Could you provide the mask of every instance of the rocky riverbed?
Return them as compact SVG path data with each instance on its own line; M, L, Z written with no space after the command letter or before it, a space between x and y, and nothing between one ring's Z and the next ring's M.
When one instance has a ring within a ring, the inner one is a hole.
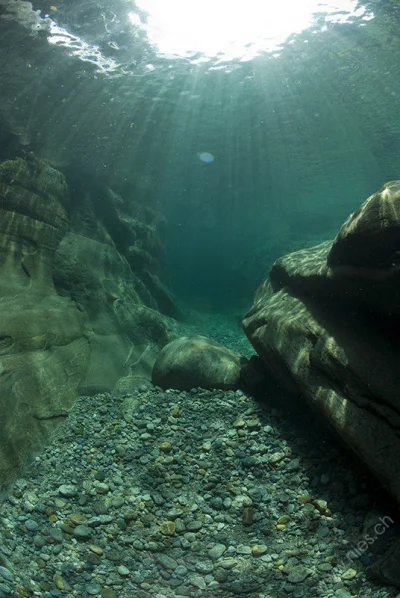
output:
M149 385L142 385L124 397L103 394L80 398L53 445L35 460L23 479L19 480L1 504L0 535L0 598L15 596L133 598L225 597L292 598L384 598L398 596L397 590L374 583L367 575L367 567L395 532L395 517L375 495L376 488L315 423L267 403L261 404L239 391L162 391ZM383 531L365 551L352 551L368 531L380 523Z

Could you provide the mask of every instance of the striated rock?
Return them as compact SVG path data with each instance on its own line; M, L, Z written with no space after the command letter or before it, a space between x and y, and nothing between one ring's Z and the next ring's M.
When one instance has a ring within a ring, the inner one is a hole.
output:
M0 487L5 487L22 466L50 440L58 422L63 421L74 404L77 392L88 393L116 388L118 392L126 394L150 379L153 365L160 348L176 337L177 323L159 310L176 315L180 313L168 288L163 245L164 224L161 216L148 208L126 201L108 189L89 190L76 183L70 194L64 175L32 155L25 159L20 158L0 163L0 267L2 279L0 300ZM149 257L147 261L135 261L140 252Z
M167 270L164 244L166 223L161 213L139 203L131 196L124 198L109 188L98 184L94 188L88 187L90 181L84 180L81 185L77 188L71 212L71 227L74 233L86 238L111 246L127 264L135 279L135 287L145 305L177 319L182 319L182 314L179 306L169 289L169 279Z
M84 335L84 318L70 298L58 296L52 280L52 270L55 251L68 226L66 208L69 200L64 177L46 163L33 159L26 160L18 159L0 164L0 270L2 282L0 292L0 487L4 488L18 473L25 464L52 436L59 422L63 421L74 404L77 388L85 376L89 355L89 344Z
M54 278L59 291L70 295L79 307L86 321L91 351L91 358L86 377L82 383L81 393L90 394L99 390L112 390L120 378L128 376L150 379L153 365L160 348L175 337L172 324L168 318L157 311L155 303L153 308L145 306L142 301L148 298L148 303L152 303L152 298L140 280L131 269L127 261L114 246L70 232L65 235L57 250L54 266ZM130 385L124 385L127 391Z
M181 318L181 312L168 286L163 240L165 235L165 221L160 213L129 198L125 199L100 183L91 188L89 178L83 172L81 182L75 180L70 212L71 228L63 238L56 252L53 275L58 292L72 298L84 315L91 347L91 357L87 375L80 389L83 394L115 389L119 393L132 391L139 379L150 381L153 365L160 348L178 336L176 323L169 316Z
M381 270L386 268L390 270L400 264L400 250L399 246L400 224L400 181L392 181L384 185L381 190L369 197L360 208L349 217L342 227L333 244L327 259L328 266L332 268L361 268L364 275L376 276L376 269Z
M359 457L390 491L396 499L400 501L400 401L398 391L400 380L399 308L400 268L396 261L400 251L400 182L392 182L368 199L359 210L348 219L334 241L287 255L275 263L268 278L257 291L253 306L243 321L246 334L268 368L297 391L351 450Z
M243 360L239 355L219 344L203 336L185 337L172 341L161 350L154 365L152 377L153 384L164 388L172 388L186 390L199 387L206 388L236 388L239 382Z

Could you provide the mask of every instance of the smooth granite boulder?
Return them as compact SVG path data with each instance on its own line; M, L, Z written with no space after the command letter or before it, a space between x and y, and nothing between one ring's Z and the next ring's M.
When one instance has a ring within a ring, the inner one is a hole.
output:
M4 489L7 485L52 436L60 422L65 418L75 402L77 388L85 376L89 358L89 344L84 332L84 318L71 299L59 296L53 284L52 270L55 251L68 226L66 208L69 200L64 177L46 163L33 159L26 160L18 159L0 164L0 271L2 283L0 289L0 489Z
M244 329L249 339L269 369L300 395L323 419L347 447L353 451L382 482L396 499L400 501L400 370L400 325L398 295L400 286L399 268L396 261L400 246L399 181L386 185L374 195L347 221L334 241L287 255L274 264L269 279L262 284L256 293L253 306L243 320Z
M330 268L361 268L365 275L369 273L373 276L375 270L391 269L400 265L400 249L399 245L400 225L400 181L393 181L386 184L377 192L368 198L359 209L350 216L341 228L333 244L327 259L327 263Z
M239 381L243 358L239 355L216 342L200 335L191 337L184 336L176 339L167 345L160 351L153 368L152 383L164 389L171 388L183 390L188 390L199 387L204 388L215 388L230 389L237 388Z

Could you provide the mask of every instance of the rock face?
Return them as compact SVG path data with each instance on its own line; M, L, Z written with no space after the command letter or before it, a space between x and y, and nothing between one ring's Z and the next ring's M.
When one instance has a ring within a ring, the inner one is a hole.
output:
M89 344L84 335L84 317L70 298L58 296L52 280L52 268L55 251L68 226L67 213L68 195L64 177L46 164L18 159L0 164L0 267L2 284L0 292L0 489L12 480L19 469L51 436L56 424L63 419L74 404L77 388L85 376L89 358Z
M54 273L57 287L70 295L84 314L91 351L91 356L87 373L81 388L82 394L91 393L101 390L111 390L121 377L132 373L150 380L152 367L159 349L174 337L169 319L158 312L152 296L115 246L70 232L62 240L56 254ZM155 307L144 304L143 300Z
M68 415L79 391L112 390L121 378L119 387L125 389L150 380L153 365L159 349L176 337L176 324L168 315L181 316L169 290L162 243L164 224L160 214L134 203L125 201L109 189L100 187L91 193L78 189L68 189L65 176L45 162L31 156L3 162L0 167L0 266L2 283L0 290L0 488L5 487L22 466L49 440L59 423Z
M101 185L91 186L83 174L82 180L73 187L71 205L69 211L70 229L60 242L56 254L53 273L56 286L59 292L71 297L80 308L86 320L91 350L91 357L87 374L81 388L81 393L91 393L101 390L112 390L120 378L127 377L134 383L136 378L150 380L153 365L159 349L178 335L174 332L175 324L169 317L180 319L182 315L168 287L168 279L164 251L165 222L161 214L148 207L139 204L132 199L126 200L110 189ZM70 179L76 181L76 172Z
M398 257L400 250L400 181L387 183L380 191L369 198L345 223L334 241L287 255L274 264L269 278L257 291L253 306L242 323L250 341L269 368L294 389L317 411L340 438L370 469L400 502L400 400L399 396L400 376L399 312L400 268Z
M193 337L181 337L166 345L160 352L154 365L152 379L154 384L164 389L171 388L183 390L200 387L205 388L216 388L229 389L236 388L239 382L242 363L242 359L239 355L219 344L203 336L195 336Z

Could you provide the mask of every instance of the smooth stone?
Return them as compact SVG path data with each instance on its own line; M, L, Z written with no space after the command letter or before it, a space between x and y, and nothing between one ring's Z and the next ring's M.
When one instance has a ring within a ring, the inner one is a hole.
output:
M4 583L0 582L0 592L6 596L10 595L12 591L12 589Z
M35 547L39 549L43 548L43 547L46 543L44 538L42 536L38 535L37 534L34 538L33 542Z
M75 485L69 484L71 485L66 484L65 485L61 485L58 489L60 495L69 498L75 496L77 493L77 488Z
M267 546L265 545L259 544L255 544L257 545L253 545L251 549L252 553L252 555L256 557L264 555L268 550Z
M212 562L208 561L209 562L199 562L195 564L195 568L197 572L204 574L210 574L214 570L214 566Z
M226 582L228 579L228 574L226 570L222 569L216 569L214 573L214 578L217 582L222 583Z
M27 530L32 532L37 531L39 526L37 522L36 521L32 519L28 519L25 523L26 528Z
M300 583L304 581L309 575L310 573L311 572L301 565L300 565L293 567L293 568L289 573L288 577L288 581L291 583Z
M180 565L175 569L174 573L179 576L183 576L183 577L187 575L188 570L184 565Z
M344 580L348 580L352 579L357 576L357 571L351 568L348 568L341 576L341 578Z
M11 582L14 580L14 576L12 572L4 566L0 566L0 577L2 577L8 581L12 581Z
M169 570L174 570L177 568L178 564L176 560L169 556L165 554L159 554L156 556L156 560L164 569Z
M189 521L186 525L186 529L190 532L195 532L200 530L203 526L203 525L202 521L198 520L191 520L193 521Z
M200 590L204 590L206 588L206 584L203 578L197 575L194 575L189 578L189 582L193 585L200 589Z
M236 550L238 554L246 555L250 555L252 552L252 548L249 546L243 545L239 545Z
M208 557L213 560L217 560L218 559L223 555L227 548L226 545L222 544L223 543L218 543L213 546L208 552Z
M224 569L231 569L237 565L238 563L237 559L228 557L226 557L217 564Z
M91 583L87 585L86 586L86 592L90 595L98 595L100 594L102 590L102 586L96 583Z
M117 569L118 574L122 577L126 577L130 575L130 571L126 566L122 565L120 565Z
M51 528L49 534L52 540L57 543L62 543L63 539L63 535L61 529L57 528Z
M83 525L79 525L73 529L73 534L76 539L84 541L90 539L92 534L92 530L88 527Z
M112 523L114 520L112 516L104 514L98 516L92 517L86 521L86 525L90 527L96 527L102 525L106 525Z

